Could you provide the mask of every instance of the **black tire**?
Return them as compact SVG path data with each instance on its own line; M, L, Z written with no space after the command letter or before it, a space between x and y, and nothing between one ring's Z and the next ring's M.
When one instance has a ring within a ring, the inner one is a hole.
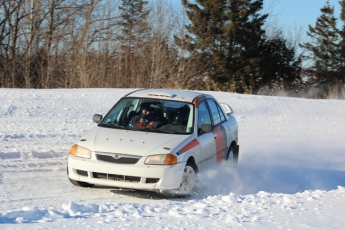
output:
M186 166L185 164L184 172L181 179L180 187L177 189L167 191L163 191L163 194L172 195L179 197L183 197L187 196L192 195L194 188L195 190L196 180L197 168L194 163L188 162L187 162Z
M94 185L95 184L90 184L86 182L84 182L73 180L69 178L69 181L74 185L80 187L93 187Z
M236 149L234 145L231 145L228 152L226 156L226 161L228 161L233 167L237 166L238 160L238 151L237 153Z
M178 189L178 194L181 195L190 195L192 192L195 186L196 182L196 172L195 167L193 164L189 163L187 163L184 169L184 172L182 176L180 186Z
M94 185L95 184L90 184L86 182L77 181L69 178L68 167L67 168L67 175L70 182L74 185L80 187L93 187Z

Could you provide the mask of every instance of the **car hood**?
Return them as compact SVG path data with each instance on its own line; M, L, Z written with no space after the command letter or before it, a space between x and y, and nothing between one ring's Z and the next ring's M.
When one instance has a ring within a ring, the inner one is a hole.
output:
M185 135L171 134L148 132L117 129L99 127L97 126L89 131L85 134L78 140L77 144L87 148L92 151L101 152L115 153L145 156L156 154L172 153L173 150L178 151L179 149L175 149L180 143L187 139L191 135Z

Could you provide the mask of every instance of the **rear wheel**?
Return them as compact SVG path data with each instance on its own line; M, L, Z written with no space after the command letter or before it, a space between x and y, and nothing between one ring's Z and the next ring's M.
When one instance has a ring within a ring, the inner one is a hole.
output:
M226 159L232 167L236 167L238 162L238 153L237 153L235 148L234 145L231 145L227 154Z

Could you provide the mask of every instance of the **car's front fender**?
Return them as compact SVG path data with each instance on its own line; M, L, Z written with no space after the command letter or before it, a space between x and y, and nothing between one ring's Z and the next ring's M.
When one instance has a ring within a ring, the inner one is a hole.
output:
M178 160L180 162L187 162L190 157L193 157L195 162L196 163L200 161L200 149L201 147L199 141L195 138L188 142L183 144L177 152Z

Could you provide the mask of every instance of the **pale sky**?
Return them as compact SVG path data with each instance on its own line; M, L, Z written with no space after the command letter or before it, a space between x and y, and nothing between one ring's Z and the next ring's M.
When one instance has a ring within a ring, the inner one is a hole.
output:
M286 28L294 25L301 26L307 30L309 24L314 27L317 19L321 14L320 8L326 5L326 0L264 0L264 8L270 15L276 19L283 28ZM335 14L334 12L336 18L339 18L341 8L338 0L329 0L331 6L334 6ZM342 25L342 22L338 20L338 25Z
M309 25L314 27L317 19L321 14L320 8L326 5L326 0L264 0L264 9L262 13L267 13L271 16L270 20L275 19L284 30L295 25L299 27L303 27L306 31ZM335 17L339 19L340 10L341 8L339 2L341 0L329 0L331 6L334 6L335 12ZM181 0L168 0L175 4L181 4ZM342 25L342 22L338 20L339 25ZM189 0L190 2L194 2L196 0Z

